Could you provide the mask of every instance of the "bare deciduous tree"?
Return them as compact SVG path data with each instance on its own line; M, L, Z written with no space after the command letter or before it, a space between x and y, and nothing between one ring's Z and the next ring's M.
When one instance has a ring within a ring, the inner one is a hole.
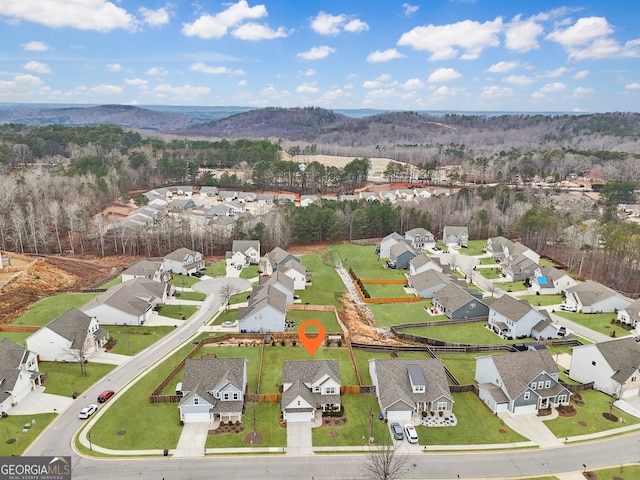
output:
M229 311L229 305L230 297L236 293L238 289L231 283L229 282L224 284L219 288L218 293L221 299L221 304L225 306L225 311Z
M389 444L384 444L377 447L372 453L368 455L363 468L365 478L373 480L392 480L398 478L403 468L402 459L395 455L395 450L393 446Z

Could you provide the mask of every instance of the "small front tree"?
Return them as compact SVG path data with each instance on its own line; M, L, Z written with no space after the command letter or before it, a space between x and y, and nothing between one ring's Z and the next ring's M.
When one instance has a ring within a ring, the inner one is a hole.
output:
M386 443L377 447L372 453L368 455L363 468L365 478L373 480L395 480L399 475L403 467L401 458L395 455L395 448L390 443Z

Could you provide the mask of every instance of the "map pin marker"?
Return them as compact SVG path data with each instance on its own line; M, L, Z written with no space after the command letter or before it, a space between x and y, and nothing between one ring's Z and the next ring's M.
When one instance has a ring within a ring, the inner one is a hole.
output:
M298 330L298 336L300 341L309 354L313 356L323 342L325 334L325 330L323 325L319 321L315 320L307 320L301 324ZM305 335L305 329L311 325L315 325L318 330L317 336L313 337L309 337Z

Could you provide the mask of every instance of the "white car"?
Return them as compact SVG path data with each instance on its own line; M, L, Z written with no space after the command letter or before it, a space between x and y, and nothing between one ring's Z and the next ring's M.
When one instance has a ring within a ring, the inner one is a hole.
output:
M571 312L577 312L577 306L574 305L562 304L561 303L560 308L561 310Z
M79 416L80 419L88 419L91 415L97 411L99 405L93 404L90 405L86 406L80 411Z
M416 429L415 428L412 424L405 424L404 429L405 429L406 437L409 443L416 444L417 444L419 440Z
M222 327L227 328L232 328L236 326L236 322L234 321L226 321L222 323Z

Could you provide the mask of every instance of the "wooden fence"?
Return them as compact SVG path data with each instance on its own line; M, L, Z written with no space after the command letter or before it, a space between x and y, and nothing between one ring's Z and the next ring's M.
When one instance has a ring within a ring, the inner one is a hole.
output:
M563 385L565 387L572 393L574 393L586 390L591 389L593 388L594 382L590 382L585 384L570 384L563 382L565 381L560 380L559 383Z
M340 395L349 394L370 394L375 393L375 386L371 385L344 385L340 387Z
M38 331L41 327L35 326L1 325L0 326L0 331L13 332L34 332Z
M451 393L457 393L474 392L477 396L479 393L478 387L474 384L471 384L469 385L449 385L449 390L450 388Z
M282 398L282 394L245 394L244 399L245 403L251 402L258 403L279 403Z
M364 279L359 280L364 284L407 284L407 280L405 279L368 279L366 280Z
M486 322L488 317L473 317L475 318L458 319L440 320L442 321L421 322L406 324L393 325L394 330L401 330L413 328L424 327L431 327L449 325L460 324L473 323Z
M291 304L286 306L287 310L291 310L314 311L327 311L331 312L331 311L335 312L337 307L330 305L321 305L299 304Z

